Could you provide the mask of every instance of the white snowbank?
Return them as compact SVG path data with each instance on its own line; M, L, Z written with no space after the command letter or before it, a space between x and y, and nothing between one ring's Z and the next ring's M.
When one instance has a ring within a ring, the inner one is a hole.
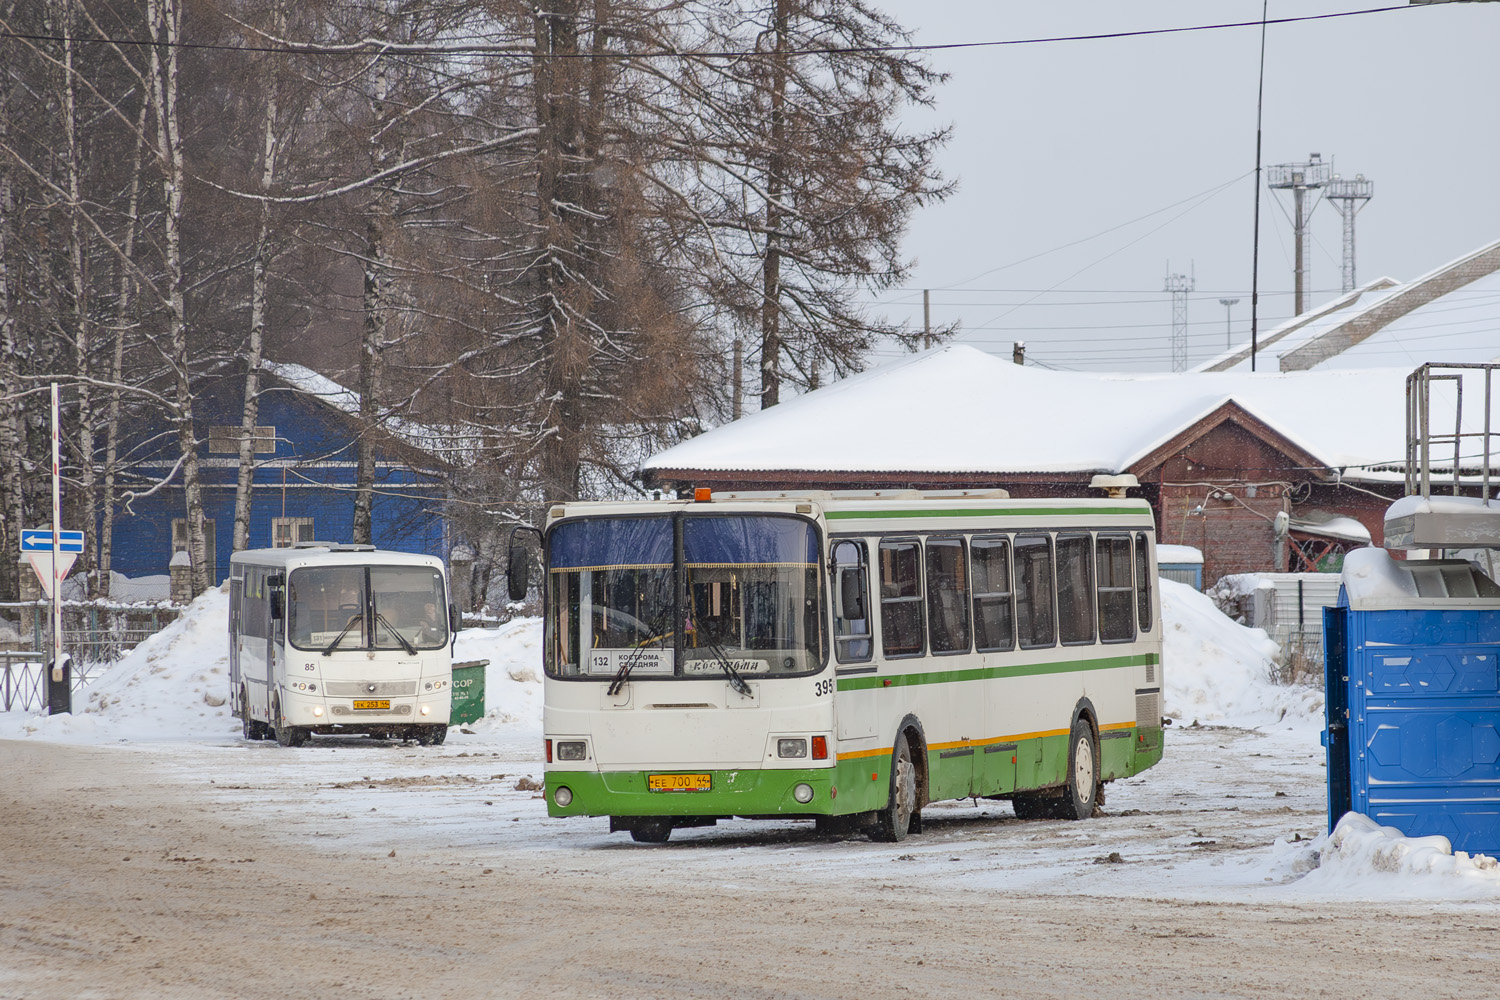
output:
M1309 687L1276 685L1270 678L1279 647L1262 629L1246 628L1223 615L1209 598L1185 585L1164 579L1160 581L1164 637L1163 666L1165 714L1178 721L1254 727L1292 718L1303 720L1321 719L1323 694Z
M515 619L495 629L467 629L458 634L454 655L454 663L483 659L490 660L485 672L486 694L486 718L472 727L477 732L493 730L496 726L518 724L540 730L543 706L541 645L542 641L542 619L532 617Z
M1277 840L1278 865L1290 873L1308 872L1298 884L1299 891L1345 893L1353 889L1366 898L1373 893L1391 898L1500 897L1500 865L1495 858L1453 850L1447 838L1441 836L1407 837L1397 828L1380 825L1363 814L1346 812L1330 834L1294 845Z

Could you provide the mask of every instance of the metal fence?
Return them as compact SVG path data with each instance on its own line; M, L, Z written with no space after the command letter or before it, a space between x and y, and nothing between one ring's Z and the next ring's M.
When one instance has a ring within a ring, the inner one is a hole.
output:
M63 601L63 650L73 657L75 676L82 674L86 679L91 667L106 665L117 661L142 641L175 620L184 610L183 606L166 604L119 604L102 601ZM0 602L0 651L50 649L51 605L46 601L31 602Z

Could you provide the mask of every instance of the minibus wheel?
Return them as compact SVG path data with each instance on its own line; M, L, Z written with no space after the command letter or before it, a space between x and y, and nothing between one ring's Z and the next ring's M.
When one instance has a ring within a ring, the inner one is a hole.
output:
M272 706L272 717L275 721L274 734L277 743L281 746L290 748L303 746L310 738L310 733L304 728L287 724L282 715L278 701L273 701Z
M415 727L415 740L419 745L426 746L442 745L446 738L448 727L444 725L420 725Z
M1099 764L1097 742L1089 719L1081 715L1074 721L1070 735L1067 780L1064 796L1058 803L1058 818L1081 821L1093 815L1099 783Z
M630 833L634 841L644 843L666 843L669 839L672 829L671 821L664 819L647 819L640 821L631 827Z

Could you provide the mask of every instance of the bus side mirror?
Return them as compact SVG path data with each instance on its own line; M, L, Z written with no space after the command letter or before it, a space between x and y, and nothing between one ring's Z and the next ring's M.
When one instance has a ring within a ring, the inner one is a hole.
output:
M530 587L529 575L530 563L529 555L523 547L513 541L509 551L507 579L508 587L508 595L511 601L517 602L525 600Z
M860 620L866 617L864 602L866 587L866 575L863 567L844 569L840 574L840 585L838 617L844 620Z
M277 589L273 589L269 592L270 608L270 616L272 621L281 621L284 616L284 611L283 592Z
M455 633L461 629L461 618L457 605L451 602L448 606L449 630Z

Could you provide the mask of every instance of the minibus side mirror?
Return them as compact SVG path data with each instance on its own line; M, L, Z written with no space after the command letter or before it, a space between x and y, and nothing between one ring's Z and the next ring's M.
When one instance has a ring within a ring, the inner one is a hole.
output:
M272 621L281 621L284 617L284 607L283 592L278 589L273 589L269 591L270 609L270 616Z
M513 539L509 552L507 578L508 576L508 595L511 601L524 601L530 588L529 574L530 558L525 549Z
M448 606L449 630L455 633L461 629L461 617L456 604L450 603Z
M866 590L866 574L863 567L845 568L840 574L839 611L838 617L844 620L863 620L866 616L864 602Z

